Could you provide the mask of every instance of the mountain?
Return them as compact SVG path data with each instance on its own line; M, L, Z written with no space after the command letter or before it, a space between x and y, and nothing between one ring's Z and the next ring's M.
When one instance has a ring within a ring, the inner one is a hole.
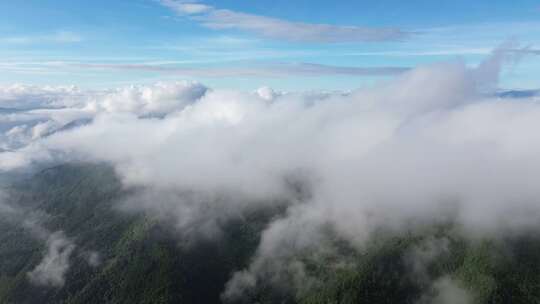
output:
M318 250L297 252L294 256L283 257L279 262L288 267L280 276L260 282L240 298L228 299L221 295L234 272L247 268L254 259L263 230L271 219L281 215L283 208L259 208L223 223L223 233L217 237L188 241L172 226L149 214L119 210L118 203L131 195L137 195L137 189L125 189L111 168L102 164L66 164L42 170L31 177L13 182L4 188L6 194L5 204L0 206L0 303L219 303L223 301L245 303L454 303L460 299L472 303L540 303L540 236L534 233L489 239L464 237L451 222L403 232L381 231L360 248L339 239L330 231ZM66 256L69 262L61 280L55 277L36 283L36 274L44 275L43 271L66 262ZM298 280L298 269L292 266L302 264L302 280ZM44 263L44 256L53 254L53 258Z

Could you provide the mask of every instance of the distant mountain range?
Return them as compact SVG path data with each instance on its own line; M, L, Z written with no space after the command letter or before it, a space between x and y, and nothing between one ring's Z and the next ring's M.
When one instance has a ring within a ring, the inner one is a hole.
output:
M4 108L0 107L0 114L7 114L23 111L23 110L12 108Z
M496 95L497 97L506 98L528 98L538 96L540 96L540 89L538 90L511 90L498 92Z

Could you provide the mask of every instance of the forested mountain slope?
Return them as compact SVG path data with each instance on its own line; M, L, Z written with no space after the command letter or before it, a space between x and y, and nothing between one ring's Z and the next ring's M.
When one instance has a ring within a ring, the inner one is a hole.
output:
M465 238L451 223L400 232L381 231L361 247L354 246L328 232L328 236L316 251L300 251L294 256L283 257L280 263L287 266L279 272L279 280L269 279L253 286L240 297L233 298L224 296L223 292L234 273L248 267L256 254L262 231L270 219L278 217L284 210L278 207L256 209L222 224L222 233L215 237L193 241L184 239L176 228L150 215L139 212L124 212L117 208L117 202L138 192L133 189L125 190L111 168L105 165L87 164L69 164L42 170L30 178L15 182L5 188L4 202L0 207L0 303L217 303L222 302L273 303L540 303L540 238L533 232L494 239Z

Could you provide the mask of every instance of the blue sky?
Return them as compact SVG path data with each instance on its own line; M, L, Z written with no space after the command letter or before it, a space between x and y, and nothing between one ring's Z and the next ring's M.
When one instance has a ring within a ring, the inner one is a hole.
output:
M476 64L495 47L510 38L529 50L518 64L506 67L502 85L506 88L540 88L540 56L536 52L540 47L540 1L465 1L461 0L443 1L414 0L410 1L385 0L379 1L266 0L250 1L228 0L212 1L138 0L93 1L73 0L0 1L0 84L22 83L45 85L76 85L87 88L115 87L121 85L183 79L196 80L212 86L251 89L266 85L285 90L336 89L351 89L370 84L382 78L391 77L417 65L448 60L464 60L469 64Z

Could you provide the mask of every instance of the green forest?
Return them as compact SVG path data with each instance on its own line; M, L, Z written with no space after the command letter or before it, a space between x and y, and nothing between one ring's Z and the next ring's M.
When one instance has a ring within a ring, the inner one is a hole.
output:
M12 216L4 212L0 219L0 303L263 303L448 303L447 297L461 297L469 303L540 303L540 237L531 233L489 239L465 237L451 222L398 232L382 231L374 234L365 245L357 247L339 238L329 230L326 238L316 250L300 251L281 259L281 280L261 279L241 297L232 299L223 296L226 285L234 273L248 267L255 257L262 232L270 220L280 217L283 207L259 208L223 223L223 233L211 239L184 240L175 228L143 212L124 213L114 206L122 198L134 194L132 189L124 189L111 168L105 165L71 164L45 169L29 177L13 181L2 190L7 193L6 204L23 210ZM62 284L46 286L33 283L28 274L40 263L47 248L25 222L36 215L44 231L61 231L77 245L70 254L69 266ZM89 252L99 252L99 262L86 262ZM303 266L300 280L294 264Z

